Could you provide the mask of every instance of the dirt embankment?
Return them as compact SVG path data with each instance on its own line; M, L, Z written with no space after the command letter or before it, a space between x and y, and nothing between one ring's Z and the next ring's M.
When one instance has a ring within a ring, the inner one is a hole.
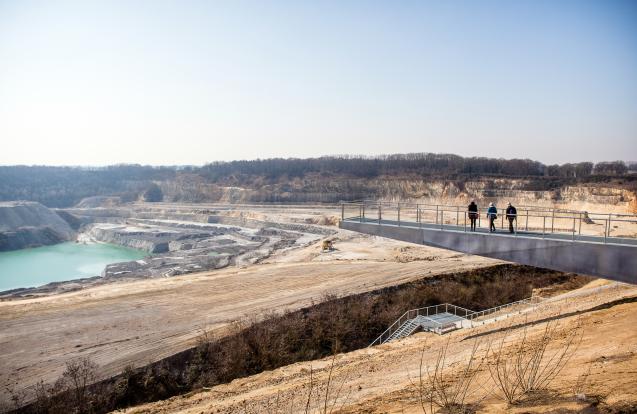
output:
M317 359L331 354L335 347L344 352L366 347L400 315L406 310L439 303L453 302L465 308L480 310L529 297L534 289L576 287L585 284L590 278L564 274L557 272L513 265L500 265L456 274L435 276L370 292L339 298L328 296L321 298L322 302L294 312L267 314L264 320L249 320L235 325L226 337L215 337L206 333L201 335L197 346L142 368L127 370L115 378L99 383L92 387L100 397L98 406L111 409L156 400L206 386L222 383L303 360ZM64 398L55 403L61 405Z
M439 350L447 348L446 358L442 372L445 383L452 384L463 376L473 348L477 344L475 363L478 367L465 401L477 413L537 413L554 412L629 413L637 409L637 396L634 386L637 375L637 331L625 328L637 324L637 291L635 287L618 285L605 289L597 281L575 292L565 294L530 314L513 315L498 322L473 329L456 331L445 336L423 333L378 347L368 348L315 361L294 364L222 385L194 394L132 408L125 411L130 414L215 412L220 414L277 412L304 413L309 402L311 412L318 412L327 404L328 409L343 413L422 413L420 386L421 358L423 380L426 388L435 369ZM566 339L574 332L583 336L569 356L564 368L545 390L523 396L515 405L509 405L502 399L489 370L496 362L496 357L488 349L505 338L503 353L511 359L515 358L523 338L534 344L540 341L549 320L554 331L546 349L545 362L562 350Z

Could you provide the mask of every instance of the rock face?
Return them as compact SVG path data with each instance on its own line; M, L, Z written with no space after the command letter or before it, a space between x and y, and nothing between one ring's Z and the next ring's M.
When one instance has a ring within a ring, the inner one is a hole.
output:
M68 223L57 214L40 203L16 201L0 203L0 251L14 250L31 247L50 245L75 239L75 233Z

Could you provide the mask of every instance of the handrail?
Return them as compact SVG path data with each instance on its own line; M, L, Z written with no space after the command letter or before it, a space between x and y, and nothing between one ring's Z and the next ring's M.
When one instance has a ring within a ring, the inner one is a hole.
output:
M480 311L475 311L448 303L444 303L420 308L412 309L405 312L373 341L368 347L383 344L408 321L422 315L422 311L426 311L426 316L433 315L440 313L437 309L444 307L444 312L449 312L449 307L453 308L454 314L467 320L472 321L485 315L495 313L503 309L511 307L520 304L530 304L534 302L539 303L541 299L532 295L531 297L490 308ZM459 309L465 312L465 316L458 315L457 310ZM432 320L431 321L438 325L442 325L442 323ZM432 313L428 312L431 309L436 311ZM409 315L415 315L412 317Z
M466 232L469 217L465 207L444 205L437 205L422 203L398 203L379 201L359 201L355 202L343 201L341 205L341 217L343 221L347 219L363 222L376 222L380 225L383 221L383 215L387 216L389 210L397 217L396 225L417 226L422 227L423 223L435 224L442 231L447 226L454 226ZM541 237L546 238L548 234L560 233L570 235L571 241L596 241L581 238L583 225L587 226L591 224L604 227L594 227L594 233L583 236L598 237L600 242L607 243L613 229L612 223L624 223L637 224L637 215L613 213L590 213L583 211L550 209L550 214L541 208L529 209L519 208L515 216L514 234L518 235L519 220L524 220L523 228L527 237L529 228L542 229ZM504 219L509 217L504 208L498 208L497 213L501 228L505 227ZM346 207L352 206L358 208L358 213L352 216L346 216ZM477 212L478 223L476 227L482 227L481 218L485 214L484 210ZM537 224L529 223L529 219L536 221L541 218L542 226L538 228ZM564 221L570 221L567 227L563 227ZM616 243L615 238L611 239L611 243ZM630 235L622 238L634 238ZM585 232L591 227L584 227ZM413 220L415 212L415 223Z
M554 212L558 213L562 212L582 214L603 216L608 217L610 215L618 217L637 217L637 214L615 213L590 212L585 210L562 209L554 207L534 206L522 205L518 207L526 211L537 211L553 213ZM466 209L466 205L441 204L437 204L413 202L398 202L367 199L352 201L344 203L364 203L370 205L376 205L381 204L386 205L417 206L430 206L434 207L438 206L443 207L447 207L460 208L461 210Z

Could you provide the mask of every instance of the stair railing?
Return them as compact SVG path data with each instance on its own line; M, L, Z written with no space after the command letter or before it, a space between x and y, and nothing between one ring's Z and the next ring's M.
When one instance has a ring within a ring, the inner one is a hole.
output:
M531 304L538 303L542 300L534 295L528 298L494 307L480 311L475 311L448 303L439 304L426 307L409 310L404 313L391 325L372 342L368 347L383 344L401 327L409 320L413 319L418 316L429 316L444 312L450 313L463 318L471 322L472 327L475 319L498 312L504 309L523 304Z
M372 342L369 347L382 344L407 321L421 315L424 316L434 315L438 313L445 312L449 309L453 308L464 309L448 303L433 305L431 306L409 310L404 313L391 325ZM468 310L467 310L469 312L473 312Z

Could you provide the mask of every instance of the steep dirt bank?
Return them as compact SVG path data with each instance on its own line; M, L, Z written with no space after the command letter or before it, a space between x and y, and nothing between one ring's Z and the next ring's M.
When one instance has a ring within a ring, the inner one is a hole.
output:
M328 409L344 413L422 413L418 391L420 361L423 357L424 382L435 367L438 351L448 343L445 379L456 381L466 366L476 335L481 335L476 356L480 359L487 357L481 366L467 400L478 413L606 412L610 413L633 412L637 406L637 395L634 389L637 367L637 331L625 328L637 323L637 290L632 285L598 290L604 284L597 281L573 293L567 293L531 314L513 316L482 327L453 332L445 336L423 333L385 345L337 355L332 365L332 358L294 364L214 387L208 390L130 409L125 412L138 414L163 413L261 413L266 412L305 413L310 390L310 412L316 412L324 406L328 377L331 385L330 396L327 401ZM558 322L555 338L546 350L549 356L559 350L567 334L576 330L583 333L582 341L562 372L550 385L550 391L539 393L514 406L508 406L494 395L496 391L487 366L494 363L494 356L487 356L488 343L502 339L502 329L510 328L504 350L507 355L515 355L514 350L520 343L526 325L528 338L536 341L545 328L545 320Z
M447 275L435 276L366 293L338 298L331 298L298 311L267 315L265 320L238 324L226 337L217 338L202 334L197 346L144 367L128 370L116 377L91 386L99 396L100 412L185 393L203 386L211 386L304 360L311 360L330 355L335 347L345 352L366 347L406 309L453 301L464 307L479 310L529 297L534 290L541 289L545 292L576 288L586 283L588 278L514 265L500 265ZM60 395L40 404L63 405L64 397ZM72 407L67 406L65 411L72 411Z
M0 251L15 250L24 248L55 244L73 239L76 235L70 225L53 211L36 202L21 202L8 202L0 203Z

